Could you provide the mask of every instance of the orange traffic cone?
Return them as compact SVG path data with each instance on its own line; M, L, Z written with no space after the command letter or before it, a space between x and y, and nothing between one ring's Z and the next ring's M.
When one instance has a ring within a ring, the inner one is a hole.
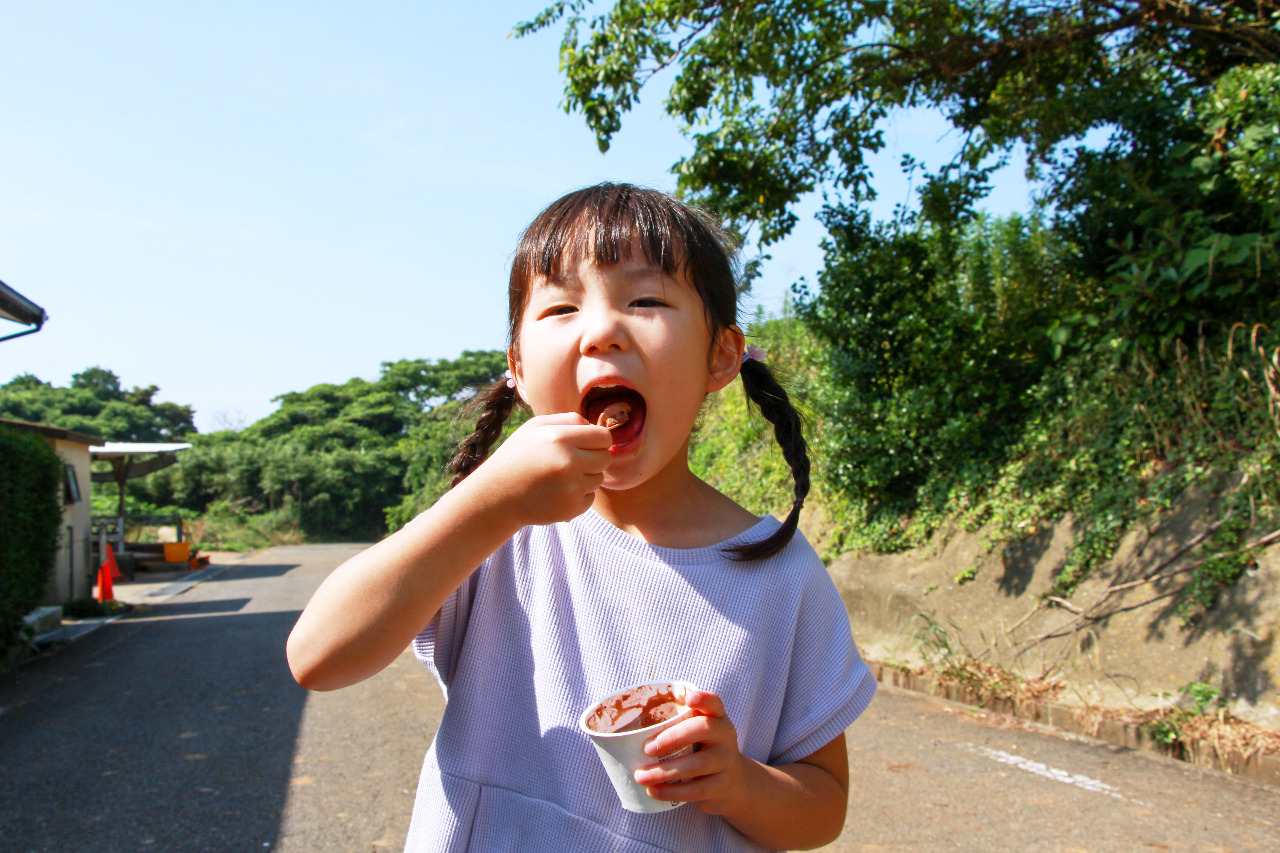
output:
M97 597L100 602L106 602L114 599L113 590L113 578L120 575L111 546L107 545L107 560L103 564L98 573L98 590Z
M107 548L107 556L106 565L110 568L112 579L119 579L123 578L123 573L119 570L112 546L108 543Z
M114 599L113 592L113 587L110 569L105 563L98 573L97 600L104 603Z

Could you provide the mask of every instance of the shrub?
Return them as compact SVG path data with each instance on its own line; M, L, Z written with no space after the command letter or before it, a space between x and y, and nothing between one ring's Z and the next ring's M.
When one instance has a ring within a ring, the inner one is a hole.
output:
M799 316L819 340L825 354L819 398L829 426L822 447L830 459L833 486L878 513L912 515L922 506L934 508L928 492L989 475L1019 435L1028 411L1028 392L1054 360L1051 318L1080 304L1080 286L1064 271L1065 250L1037 219L977 220L949 231L909 218L874 226L866 212L836 207L823 212L829 236L819 292L800 289Z
M57 552L61 513L59 490L62 484L63 464L55 452L40 436L0 426L0 457L6 461L0 472L0 660L7 660L22 638L20 633L24 615L40 604L48 588Z

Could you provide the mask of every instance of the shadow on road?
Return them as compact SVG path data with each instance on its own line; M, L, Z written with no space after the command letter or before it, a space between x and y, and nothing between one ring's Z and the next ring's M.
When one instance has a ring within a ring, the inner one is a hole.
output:
M240 613L247 599L152 605L130 618L111 623L48 658L37 660L0 678L0 849L8 851L263 850L275 847L290 778L296 739L306 695L289 676L283 646L299 612Z
M208 582L215 583L220 581L262 579L273 578L282 576L294 569L299 568L299 564L266 564L262 565L254 564L236 566L228 571L211 577Z
M246 598L204 601L182 602L170 602L136 605L129 618L134 621L140 620L234 613L239 611L248 605L252 599Z

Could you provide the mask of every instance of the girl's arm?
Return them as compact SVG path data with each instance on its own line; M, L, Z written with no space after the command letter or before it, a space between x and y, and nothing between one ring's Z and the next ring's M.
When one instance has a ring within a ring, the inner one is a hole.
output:
M590 507L610 460L611 434L602 427L591 425L575 413L532 418L511 435L496 453L422 515L391 536L345 562L323 582L305 608L288 639L285 649L290 668L299 685L314 690L332 690L360 682L387 667L435 616L446 599L493 552L525 525L550 523L575 517Z
M720 698L709 691L691 691L685 702L699 714L656 735L645 747L646 753L657 758L696 742L701 747L697 752L635 771L636 781L649 786L649 796L662 800L691 802L707 813L720 815L747 837L766 848L791 850L812 849L834 841L842 830L847 810L849 782L846 746L843 733L804 759L778 766L765 765L744 756L738 751L736 731L726 715Z
M848 801L848 763L845 736L842 734L810 755L795 762L774 767L743 758L747 765L746 793L743 799L745 810L723 816L741 832L761 845L775 849L803 850L812 849L831 843L840 835L844 825Z

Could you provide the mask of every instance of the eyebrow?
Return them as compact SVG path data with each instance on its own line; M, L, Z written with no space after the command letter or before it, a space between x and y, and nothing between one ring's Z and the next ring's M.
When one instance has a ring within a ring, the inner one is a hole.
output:
M534 279L532 291L554 291L558 292L571 291L579 291L583 289L581 282L575 277L569 277L558 275L553 277L539 276Z
M581 280L574 274L561 272L553 276L536 276L533 286L533 290L577 291L582 289ZM619 270L622 275L629 279L633 279L656 273L662 280L670 277L657 265L646 264ZM623 264L612 265L616 269L623 266Z

